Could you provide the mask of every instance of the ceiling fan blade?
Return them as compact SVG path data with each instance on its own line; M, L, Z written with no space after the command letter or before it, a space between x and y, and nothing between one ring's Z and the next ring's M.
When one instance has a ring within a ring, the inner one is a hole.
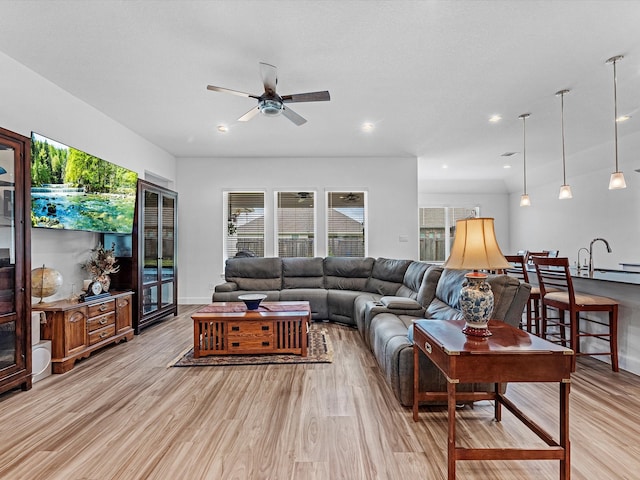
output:
M259 113L259 107L257 106L250 110L238 119L238 121L245 122L250 120L254 117Z
M297 94L287 95L281 96L283 103L291 103L323 101L330 101L330 95L328 91L319 91L317 92L312 92Z
M307 122L307 120L289 108L283 106L282 113L282 114L298 126L299 126Z
M208 85L207 88L208 90L220 92L224 93L228 93L239 96L245 97L254 98L258 99L260 97L254 95L243 92L238 91L210 85Z
M260 62L260 70L265 90L266 92L276 93L277 77L277 69L275 66L265 63Z

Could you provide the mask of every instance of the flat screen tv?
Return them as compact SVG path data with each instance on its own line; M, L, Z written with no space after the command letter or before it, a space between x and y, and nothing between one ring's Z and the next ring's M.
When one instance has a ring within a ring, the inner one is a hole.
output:
M33 227L43 228L90 231L94 232L131 234L133 227L136 193L137 173L58 142L33 132L31 138L31 219Z

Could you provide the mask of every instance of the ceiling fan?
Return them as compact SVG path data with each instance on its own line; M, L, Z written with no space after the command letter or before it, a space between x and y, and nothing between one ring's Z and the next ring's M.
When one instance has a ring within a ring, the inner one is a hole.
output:
M253 98L258 100L258 105L239 118L238 121L247 121L253 118L257 113L261 113L266 116L277 116L282 114L295 124L299 126L308 121L283 104L292 103L323 101L330 101L330 96L328 91L322 91L285 95L281 96L276 93L277 77L277 69L275 66L260 62L260 71L264 87L264 93L258 96L234 90L208 85L206 89L214 91L233 94L234 95Z
M360 198L360 196L352 192L351 192L344 196L340 196L339 198L344 200L347 202L355 202L359 200Z

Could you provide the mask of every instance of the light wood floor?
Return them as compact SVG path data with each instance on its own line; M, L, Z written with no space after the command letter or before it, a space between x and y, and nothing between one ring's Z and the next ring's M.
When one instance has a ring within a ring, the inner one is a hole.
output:
M149 328L130 342L110 347L81 362L68 374L52 376L38 383L28 392L11 392L0 396L0 479L22 480L191 479L322 479L446 479L446 410L423 410L419 423L413 423L410 410L400 406L387 386L371 353L364 347L356 330L328 324L335 353L333 364L181 368L167 368L168 363L192 342L191 306L185 306L178 317ZM571 403L572 479L640 479L640 378L624 372L613 374L607 365L592 359L580 360L572 382ZM494 446L541 445L540 441L505 410L502 423L492 421L492 406L487 402L458 412L459 445ZM458 462L458 479L514 479L541 480L558 478L558 461ZM538 384L510 384L508 392L512 399L555 435L558 406L558 385Z

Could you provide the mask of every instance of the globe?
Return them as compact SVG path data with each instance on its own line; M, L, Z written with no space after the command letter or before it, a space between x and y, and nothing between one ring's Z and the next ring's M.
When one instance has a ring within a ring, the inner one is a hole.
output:
M60 272L45 266L31 270L31 279L32 297L40 297L40 303L44 297L48 297L54 295L60 288L63 284L63 278Z

